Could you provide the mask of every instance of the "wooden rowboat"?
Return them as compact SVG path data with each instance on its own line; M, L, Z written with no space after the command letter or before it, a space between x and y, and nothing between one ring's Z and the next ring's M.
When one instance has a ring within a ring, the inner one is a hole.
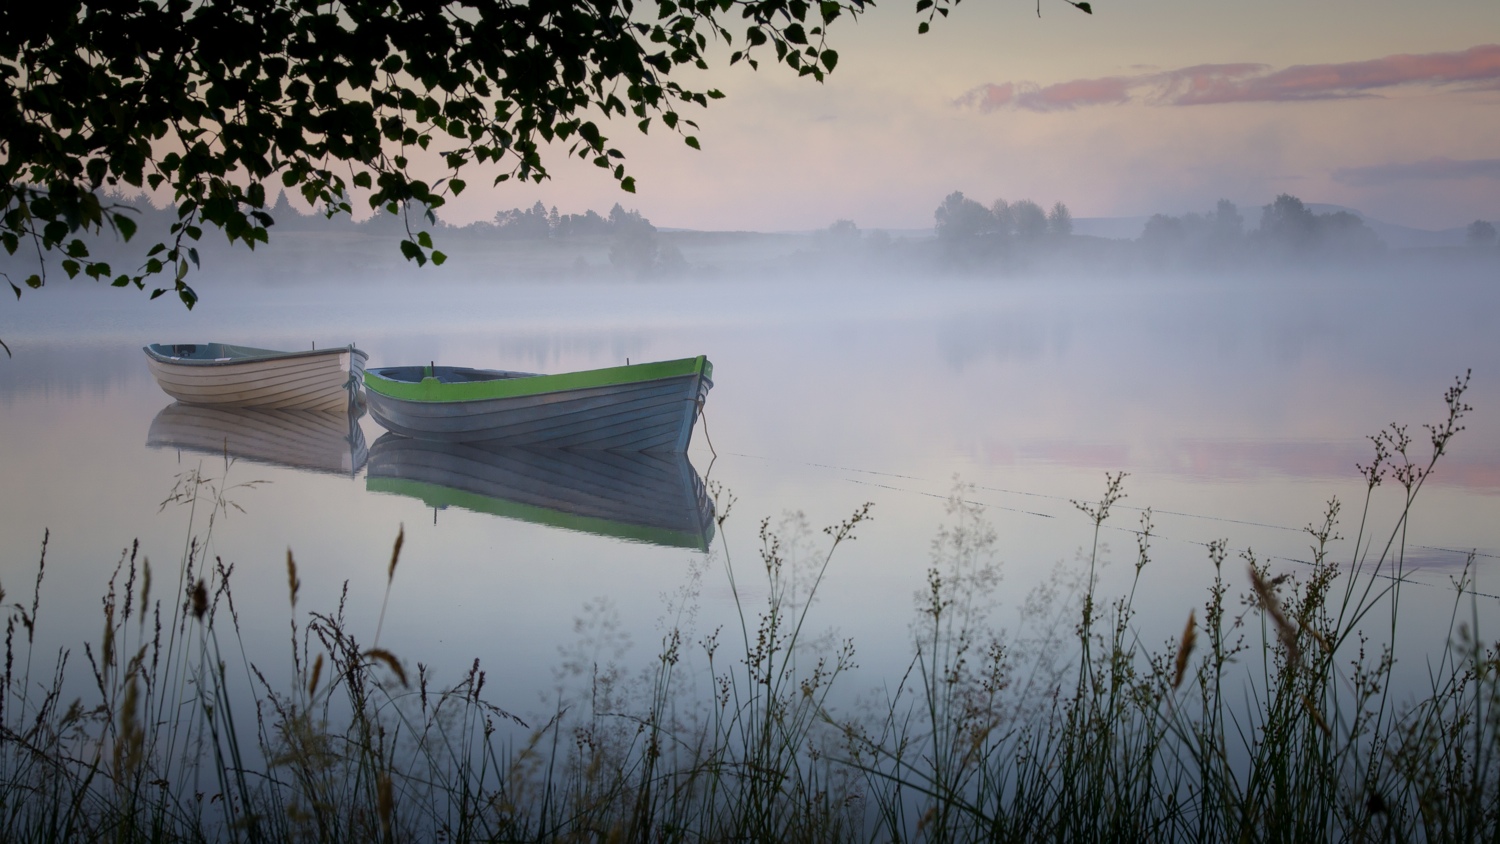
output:
M161 388L174 399L187 404L307 410L344 410L357 394L367 355L352 345L306 351L284 352L218 343L154 344L144 347L150 369Z
M357 418L363 415L363 408L355 406L335 412L200 406L174 403L162 409L151 423L146 444L154 448L170 448L315 472L354 476L364 465L369 451Z
M712 364L702 357L551 375L439 366L372 367L363 376L371 417L392 432L414 438L451 442L502 440L509 445L549 448L679 453L686 451L700 407L712 385Z
M376 440L369 450L366 489L412 497L432 508L456 507L481 513L631 541L706 551L714 532L714 507L702 480L684 454L567 450L503 445L497 442L451 443L412 439L388 433Z

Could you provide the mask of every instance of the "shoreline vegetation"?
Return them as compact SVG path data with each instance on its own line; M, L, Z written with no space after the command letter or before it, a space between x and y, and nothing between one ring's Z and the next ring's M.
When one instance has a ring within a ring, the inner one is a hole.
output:
M955 190L937 206L932 230L893 231L862 228L846 218L814 231L706 231L659 228L639 212L616 205L608 212L562 213L541 203L497 212L491 220L459 225L433 222L429 240L433 255L421 278L470 280L474 282L611 280L700 281L738 277L851 273L899 278L936 273L948 276L1000 279L1081 274L1153 277L1177 273L1200 277L1386 272L1393 268L1490 271L1500 263L1494 224L1478 219L1465 230L1426 231L1368 221L1351 210L1312 205L1285 193L1262 207L1241 209L1224 199L1207 212L1116 220L1095 232L1059 201L1047 209L1028 199L984 205ZM303 213L282 195L266 207L271 237L252 251L211 237L194 247L209 280L273 286L356 279L403 272L410 262L396 246L410 233L402 215L382 212L358 222L342 214ZM113 207L126 207L142 235L126 243L102 232L83 238L91 256L121 270L140 263L139 241L163 236L177 219L177 210L122 196L102 197ZM20 253L0 260L0 269L17 278L47 268ZM47 286L71 282L63 272L41 274Z
M824 532L819 550L762 520L756 560L744 561L726 545L703 566L723 566L739 615L709 635L694 635L679 607L644 675L570 656L578 681L545 722L526 722L493 701L497 683L477 663L453 686L436 687L428 666L380 647L381 616L368 643L351 631L342 595L333 611L302 611L297 560L287 551L291 683L272 682L286 671L248 662L231 584L234 566L204 553L236 487L190 470L165 502L191 508L189 535L175 572L155 571L136 547L127 550L105 592L102 639L53 655L33 651L37 627L49 619L45 537L30 601L0 592L7 628L0 691L0 838L8 842L92 841L1040 841L1497 841L1500 830L1500 648L1483 640L1471 562L1457 578L1450 625L1428 644L1428 685L1412 700L1393 687L1393 642L1427 634L1400 623L1407 522L1423 485L1468 414L1466 375L1445 392L1445 416L1416 439L1397 424L1373 436L1365 499L1349 509L1335 498L1308 531L1313 556L1307 569L1277 573L1250 551L1233 557L1225 540L1209 545L1213 575L1201 605L1183 608L1182 635L1156 648L1138 638L1133 592L1098 595L1099 536L1125 492L1124 474L1111 474L1098 501L1074 502L1089 533L1081 571L1057 576L1026 599L1018 629L1007 635L992 625L998 535L958 490L937 535L911 623L910 663L865 712L833 708L830 694L857 662L854 643L813 636L812 604L825 572L872 514L867 504ZM1135 528L1135 585L1152 562L1150 509ZM1403 505L1391 524L1367 522L1376 495L1398 495ZM397 534L387 571L387 602L400 565L403 534ZM721 529L734 499L716 489ZM81 674L89 693L69 698Z

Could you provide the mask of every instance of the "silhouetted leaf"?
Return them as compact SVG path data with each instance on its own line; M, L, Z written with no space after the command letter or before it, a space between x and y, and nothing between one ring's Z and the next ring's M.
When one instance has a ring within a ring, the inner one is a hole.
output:
M115 227L119 232L123 240L128 242L137 231L137 224L125 214L113 214L112 219Z
M416 243L410 240L403 240L400 244L400 248L403 255L407 260L416 262L418 266L425 265L427 259L421 247Z

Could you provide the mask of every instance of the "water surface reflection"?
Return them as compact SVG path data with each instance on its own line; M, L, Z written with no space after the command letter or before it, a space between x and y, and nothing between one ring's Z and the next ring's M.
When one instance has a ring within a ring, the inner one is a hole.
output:
M451 286L407 278L368 281L357 298L337 288L214 291L196 310L107 296L41 296L0 312L0 332L16 356L0 365L0 584L32 583L44 528L52 532L46 593L78 626L44 625L60 648L97 636L97 603L122 548L135 538L162 571L185 544L187 509L159 506L178 476L196 466L238 488L234 513L214 525L211 552L235 563L248 641L269 651L284 639L288 550L300 561L306 605L325 610L345 585L373 634L394 538L404 527L405 547L381 642L400 654L462 671L476 655L505 671L521 704L552 686L558 647L575 636L575 615L605 595L640 653L658 640L663 601L704 572L695 600L704 633L739 617L723 566L755 567L758 523L800 512L814 532L873 500L872 518L830 568L813 617L861 646L861 689L900 675L910 658L910 620L956 475L996 529L1005 576L1001 608L1010 613L1091 535L1071 501L1096 498L1105 471L1128 471L1127 498L1103 534L1121 558L1135 545L1136 507L1153 507L1157 535L1133 620L1144 642L1176 636L1214 574L1205 547L1218 539L1293 573L1308 556L1304 525L1317 519L1331 494L1346 501L1344 535L1356 533L1364 488L1354 464L1369 462L1368 436L1392 421L1407 423L1421 446L1453 376L1474 367L1468 426L1427 484L1406 534L1411 619L1441 629L1451 614L1450 570L1476 549L1477 592L1500 595L1500 285L1427 278L1353 285L1164 283L1070 280L1024 283L915 279L908 284L778 282L648 285L527 284ZM286 348L356 340L373 364L442 359L483 368L566 371L707 353L719 374L689 461L649 467L545 465L565 458L480 449L451 454L384 438L372 419L281 426L224 417L181 424L145 370L139 346L176 336ZM699 472L727 488L739 502L721 525L707 508ZM1101 595L1128 590L1132 566L1101 567ZM1371 521L1387 525L1400 490L1387 483L1372 506ZM1416 635L1399 665L1417 671L1432 641ZM322 458L274 451L309 437L326 445ZM227 449L250 465L213 464Z
M364 465L369 451L358 419L366 413L362 403L347 411L284 410L196 406L174 402L161 410L150 424L146 445L156 448L171 448L303 470L355 476Z
M627 540L704 551L712 541L714 508L703 481L685 454L565 450L511 446L494 442L448 443L411 439L387 432L371 446L366 489L418 498L436 510L456 505L467 510Z

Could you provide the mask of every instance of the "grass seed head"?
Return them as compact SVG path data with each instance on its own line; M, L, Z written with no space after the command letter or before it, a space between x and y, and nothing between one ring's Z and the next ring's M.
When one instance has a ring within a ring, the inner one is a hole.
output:
M300 580L297 574L297 567L291 549L288 548L286 557L290 600L291 606L295 609L300 588Z
M324 658L323 654L319 653L314 663L308 685L308 695L311 696L315 694L320 678L324 663Z
M378 793L377 808L385 838L389 841L391 830L391 822L394 804L392 781L388 773L382 773L379 778L377 789Z
M398 562L399 557L404 543L404 524L398 528L398 535L394 542L392 554L388 569L388 584L393 581L394 575Z
M191 609L194 617L201 620L208 609L208 593L205 581L200 577L193 586L190 592Z
M149 604L149 600L152 584L152 571L149 562L149 556L143 559L142 571L143 575L142 586L140 593L140 615L143 623Z
M389 651L381 648L373 648L366 651L364 656L369 659L383 663L397 678L403 687L408 687L408 682L404 669L395 655Z
M1179 688L1185 676L1190 656L1196 645L1196 631L1195 612L1190 609L1190 614L1180 640L1176 656L1174 669L1173 690Z
M1267 580L1261 572L1252 564L1249 569L1253 589L1263 609L1272 621L1280 641L1287 652L1291 663L1300 662L1300 647L1298 643L1297 628L1287 617L1275 593L1276 582Z

